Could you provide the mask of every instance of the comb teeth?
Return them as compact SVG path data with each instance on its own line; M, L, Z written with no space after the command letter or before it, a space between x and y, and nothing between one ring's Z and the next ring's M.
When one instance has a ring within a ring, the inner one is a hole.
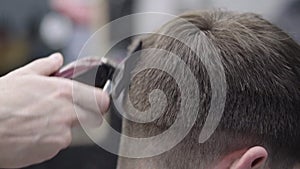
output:
M112 84L111 80L108 80L105 84L103 88L103 91L107 92L109 95L112 93Z

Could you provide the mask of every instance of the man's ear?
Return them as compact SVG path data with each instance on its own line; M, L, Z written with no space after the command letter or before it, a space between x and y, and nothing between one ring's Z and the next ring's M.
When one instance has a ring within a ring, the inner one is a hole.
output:
M238 159L231 165L230 169L263 169L268 156L266 149L260 146L256 146L249 149Z

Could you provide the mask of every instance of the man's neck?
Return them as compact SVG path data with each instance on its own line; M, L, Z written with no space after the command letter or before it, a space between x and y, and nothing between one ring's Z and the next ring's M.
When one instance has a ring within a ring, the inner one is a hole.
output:
M118 164L117 169L159 169L164 168L162 169L167 169L166 166L158 166L155 162L150 159L132 159L121 157L119 157L118 162Z

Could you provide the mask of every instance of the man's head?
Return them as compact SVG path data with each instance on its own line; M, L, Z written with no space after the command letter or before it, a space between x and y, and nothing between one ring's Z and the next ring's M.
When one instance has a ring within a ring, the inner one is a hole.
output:
M218 11L194 12L181 15L180 18L197 27L198 32L176 19L169 22L154 34L148 35L141 39L144 49L161 49L177 55L189 68L196 78L199 92L199 102L198 117L192 129L180 143L170 150L160 155L148 158L138 159L120 158L119 168L152 168L192 169L199 168L208 169L212 168L219 169L231 168L235 169L266 168L292 168L300 158L300 101L300 93L299 89L300 83L300 47L289 36L273 25L259 16L250 13L240 14ZM133 77L129 91L129 100L135 108L143 111L151 107L148 97L152 90L159 89L165 93L168 103L162 115L156 120L150 123L140 124L124 119L123 130L124 134L135 137L150 137L168 130L175 120L182 100L178 85L172 76L163 71L156 69L145 69ZM210 78L203 61L213 67L219 67L211 58L203 54L209 52L220 59L226 76L227 92L223 116L214 134L203 144L198 143L199 135L207 117L212 95ZM159 57L149 51L141 54L138 67L143 67L150 63L160 62ZM171 32L191 44L185 44L169 36L163 36L162 32ZM126 147L124 140L121 144L121 151L128 151L135 147ZM173 66L177 64L165 62L165 66ZM193 86L186 90L194 91ZM171 54L163 56L171 58ZM192 51L189 46L194 46Z

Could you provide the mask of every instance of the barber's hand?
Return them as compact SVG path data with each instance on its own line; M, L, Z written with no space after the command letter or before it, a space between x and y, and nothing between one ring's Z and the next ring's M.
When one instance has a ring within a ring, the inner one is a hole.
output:
M71 127L78 124L78 118L83 120L90 120L96 118L101 118L101 113L105 112L108 108L109 102L109 98L107 94L99 89L82 84L71 80L54 77L48 77L62 66L63 60L61 54L55 54L49 57L37 60L0 78L0 168L17 168L45 161L53 157L62 149L66 148L71 142ZM76 92L76 99L73 98L72 89Z

